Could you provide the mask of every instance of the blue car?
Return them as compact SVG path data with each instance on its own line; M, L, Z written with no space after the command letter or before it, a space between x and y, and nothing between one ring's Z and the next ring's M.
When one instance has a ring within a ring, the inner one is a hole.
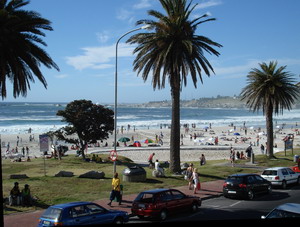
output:
M108 210L103 207L91 202L72 202L68 203L50 206L43 214L40 218L38 226L40 227L49 226L63 226L91 225L105 224L116 223L123 223L128 222L129 218L127 212L114 210Z

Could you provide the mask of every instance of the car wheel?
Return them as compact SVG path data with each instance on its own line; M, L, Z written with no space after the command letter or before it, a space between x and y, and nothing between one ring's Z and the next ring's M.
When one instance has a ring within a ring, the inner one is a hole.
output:
M297 181L297 185L300 185L300 177L298 177Z
M167 213L167 209L166 211L165 209L161 211L159 217L161 221L163 221L167 219L168 214Z
M250 190L247 192L247 196L249 200L252 200L254 198L254 194L252 190Z
M197 212L197 211L199 207L197 203L193 203L191 207L191 211L194 213Z
M287 185L286 181L282 181L282 188L285 189L286 189Z
M118 217L114 220L114 224L124 224L124 221L122 217Z

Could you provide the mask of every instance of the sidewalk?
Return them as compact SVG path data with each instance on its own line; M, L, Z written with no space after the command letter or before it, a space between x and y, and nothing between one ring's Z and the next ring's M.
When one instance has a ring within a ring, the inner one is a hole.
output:
M22 226L27 227L36 227L38 223L39 218L44 211L45 210L35 211L26 213L6 215L4 217L4 227L18 227ZM201 190L194 196L199 196L203 200L211 198L222 195L222 186L225 180L215 180L217 181L212 181L201 183ZM112 209L125 211L131 214L131 206L134 199L136 198L137 194L133 194L129 195L124 195L122 203L120 206L117 202L112 202L112 206L108 206L107 204L109 201L108 199L104 199L93 201L96 203L108 209ZM179 190L188 195L194 195L193 190L189 190L187 185L175 188Z

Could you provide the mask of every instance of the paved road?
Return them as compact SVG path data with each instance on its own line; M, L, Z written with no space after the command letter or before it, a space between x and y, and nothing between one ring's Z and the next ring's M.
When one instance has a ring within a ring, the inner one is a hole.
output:
M247 219L248 220L260 220L262 215L266 215L268 213L274 208L282 204L287 203L300 203L300 186L293 186L285 190L279 189L273 189L272 195L259 195L251 201L245 200L233 199L229 199L222 196L203 201L202 205L198 212L193 214L189 213L185 213L173 216L168 219L167 222L189 222L206 221L235 220L239 221ZM136 217L132 217L130 223L146 223L153 222L153 220L140 220Z
M279 189L273 189L272 195L258 195L255 199L251 201L234 199L229 199L222 196L220 197L204 201L200 209L197 213L184 217L183 216L181 220L185 221L218 220L235 220L250 219L259 220L262 215L266 215L268 213L274 208L282 204L287 203L300 203L300 186L294 186L285 190ZM176 221L177 219L172 220Z

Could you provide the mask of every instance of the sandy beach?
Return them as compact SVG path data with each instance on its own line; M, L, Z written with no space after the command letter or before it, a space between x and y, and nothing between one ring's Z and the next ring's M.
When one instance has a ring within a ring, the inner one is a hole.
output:
M260 144L266 145L266 129L250 128L246 130L242 127L229 127L196 128L189 128L189 130L181 127L181 162L198 161L201 154L205 154L206 160L216 160L229 159L229 153L231 145L236 151L245 152L246 148L251 144L255 154L261 154ZM124 130L122 135L120 131L116 138L126 137L132 139L126 144L119 142L120 146L117 149L118 155L124 156L129 158L135 162L142 163L146 163L148 158L151 153L155 153L155 159L162 161L169 161L170 129L164 128L162 129L145 129L141 130L137 129ZM39 134L1 134L2 157L13 159L22 154L22 148L25 147L25 157L27 157L27 152L26 147L28 147L28 153L30 158L41 157L39 141ZM283 139L290 133L294 134L294 147L300 146L300 136L298 130L295 126L286 125L283 129L277 127L274 129L276 137L274 142L277 146L275 152L284 150L284 144ZM97 153L108 154L113 148L113 134L110 138L102 143L99 142L100 146L94 147L95 146L88 147L87 154ZM134 141L139 141L142 147L131 147ZM154 146L160 138L163 145ZM76 151L69 149L68 154L75 154ZM147 139L151 139L154 143L145 143ZM108 146L104 147L107 141ZM66 144L70 148L71 144ZM60 141L59 144L65 143ZM18 152L15 151L17 147ZM9 151L7 151L9 145Z

